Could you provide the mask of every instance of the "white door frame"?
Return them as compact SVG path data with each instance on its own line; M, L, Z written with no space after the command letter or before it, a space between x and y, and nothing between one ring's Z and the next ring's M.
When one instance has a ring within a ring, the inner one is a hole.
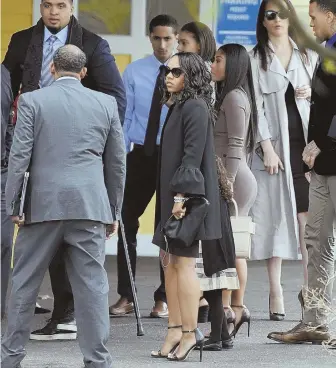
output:
M131 13L131 35L111 35L101 34L100 36L104 38L109 44L113 55L131 55L131 62L152 53L152 48L150 43L146 34L146 0L132 0ZM206 24L214 31L217 0L200 0L200 21ZM41 0L33 0L33 25L40 19L40 8ZM74 1L74 14L78 19L78 1Z

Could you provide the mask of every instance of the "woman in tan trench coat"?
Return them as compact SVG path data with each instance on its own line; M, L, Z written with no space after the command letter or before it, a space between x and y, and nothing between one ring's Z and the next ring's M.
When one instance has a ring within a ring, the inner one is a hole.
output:
M308 196L309 184L304 175L302 153L306 142L310 108L310 86L318 55L308 50L300 50L291 37L287 13L281 12L278 6L269 0L264 0L260 7L257 24L257 45L251 53L251 59L257 103L258 115L259 143L252 161L252 169L258 184L258 195L250 213L256 224L256 231L252 245L252 260L267 260L270 287L269 304L270 320L284 320L285 314L281 281L281 269L282 259L298 259L298 248L301 248L306 280L307 253L303 236L308 206ZM286 2L292 13L296 10Z

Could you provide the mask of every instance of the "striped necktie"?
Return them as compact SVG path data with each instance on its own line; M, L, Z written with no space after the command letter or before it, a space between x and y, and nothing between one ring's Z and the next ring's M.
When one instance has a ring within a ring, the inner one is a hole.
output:
M48 46L44 55L43 60L41 72L40 86L41 88L49 86L53 81L53 77L50 71L50 66L53 58L54 52L53 46L57 38L55 35L51 35L47 41Z

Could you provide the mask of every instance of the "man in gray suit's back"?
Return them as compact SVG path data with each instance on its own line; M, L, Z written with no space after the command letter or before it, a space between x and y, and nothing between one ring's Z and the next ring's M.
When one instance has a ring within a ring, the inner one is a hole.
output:
M51 261L59 246L67 245L66 254L67 269L75 299L75 311L79 334L79 344L84 357L85 367L111 368L112 360L106 346L109 334L108 285L107 275L104 268L105 250L105 237L116 233L122 204L126 167L124 140L116 102L113 97L84 88L79 81L86 75L86 56L80 49L72 45L67 45L56 51L51 69L56 80L51 86L20 96L18 116L9 162L6 192L7 212L20 227L15 246L15 258L8 312L8 324L2 344L1 361L3 368L17 368L25 355L24 348L29 338L31 319L34 313L35 303L40 285ZM18 211L24 175L26 171L30 172L29 182L25 204L25 217L20 219Z

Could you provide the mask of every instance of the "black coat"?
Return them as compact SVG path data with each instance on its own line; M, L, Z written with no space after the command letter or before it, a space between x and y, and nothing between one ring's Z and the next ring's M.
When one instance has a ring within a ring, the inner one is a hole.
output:
M2 63L1 68L1 153L2 169L6 169L3 165L8 158L13 136L13 127L11 123L10 114L11 105L13 101L13 97L11 87L10 75L8 71Z
M75 17L72 17L69 26L68 37L66 43L74 44L82 49L87 57L87 76L81 81L85 87L108 94L116 98L121 122L123 123L125 114L126 104L126 96L124 86L114 58L111 54L109 46L106 40L80 26ZM37 89L40 80L43 54L44 25L41 19L37 25L25 30L13 34L3 63L10 72L12 85L13 94L15 99L21 87L23 93Z
M321 152L315 160L314 171L320 175L336 175L336 143L327 135L333 118L336 114L336 74L330 74L325 68L325 63L322 61L317 68L313 79L312 86L311 108L308 132L308 142L314 140ZM336 42L333 47L336 49Z
M176 193L182 193L188 196L193 195L204 196L209 200L210 204L208 213L200 228L197 240L208 240L221 238L221 230L218 179L215 158L213 131L213 126L206 103L201 99L191 99L175 106L167 120L162 133L159 166L159 186L157 190L156 229L152 243L163 246L164 240L161 229L171 215Z

